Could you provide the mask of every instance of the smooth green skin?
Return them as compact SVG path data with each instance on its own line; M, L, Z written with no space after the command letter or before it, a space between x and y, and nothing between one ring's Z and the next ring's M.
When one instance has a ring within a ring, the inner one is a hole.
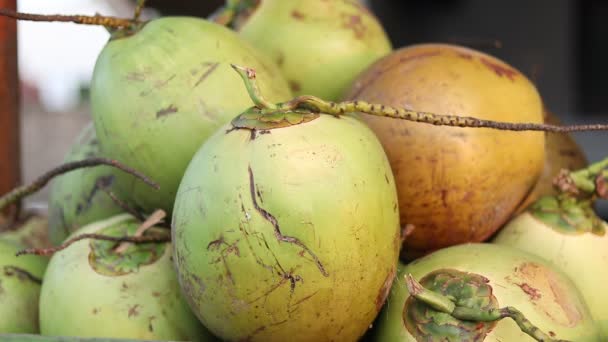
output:
M5 272L5 266L11 266L21 268L36 277L42 279L49 259L38 256L31 256L31 255L16 257L15 254L24 248L20 245L16 244L11 241L7 241L0 239L0 334L13 333L39 333L38 314L38 306L41 285L29 279L21 278L15 275L7 275Z
M379 58L391 52L392 46L380 22L361 4L353 0L262 0L258 8L238 30L241 35L276 61L295 95L314 95L327 100L337 101L360 73Z
M608 295L605 294L608 281L608 235L600 236L591 233L577 234L565 234L557 231L535 218L528 212L524 212L509 222L496 237L493 242L497 244L514 247L536 255L552 263L555 267L560 269L570 277L581 292L593 317L600 326L603 338L608 339Z
M416 341L409 333L403 324L402 317L403 307L409 295L405 284L404 275L411 273L417 280L435 270L447 268L479 274L487 278L500 307L512 306L519 310L535 325L546 333L553 331L556 338L579 342L588 341L601 341L599 329L591 318L589 311L580 293L569 278L540 258L513 248L484 243L458 245L443 249L416 260L406 266L400 263L398 269L398 275L393 284L390 295L384 308L374 324L376 330L373 341ZM563 289L564 303L569 302L580 314L581 320L574 326L564 325L552 319L546 312L550 312L557 317L561 317L560 322L566 322L558 304L553 301L552 288L542 283L543 277L537 277L535 281L525 281L526 284L538 290L541 296L536 306L519 285L522 280L516 275L515 268L530 262L539 266ZM488 342L513 341L535 341L523 333L512 319L502 319L483 341Z
M103 191L96 189L96 182L102 177L114 177L113 185L117 180L131 178L122 171L108 166L99 166L95 167L74 170L53 180L49 200L49 239L53 245L59 245L69 234L90 223L109 218L125 211L114 203L112 199ZM66 163L94 157L102 157L94 128L93 123L86 125L79 135L64 159ZM115 192L115 187L110 186L110 190ZM124 197L117 193L116 196Z
M361 122L351 117L335 118L326 114L310 122L290 127L270 130L268 134L259 134L252 142L249 130L225 131L231 127L226 125L206 142L192 160L181 183L172 222L176 264L182 289L200 320L216 335L226 340L277 341L354 341L364 333L377 314L390 287L397 263L400 239L396 191L391 170L381 146L371 131ZM258 205L276 218L283 236L296 237L318 257L328 275L324 276L307 251L291 243L278 241L273 225L255 208L250 189L249 166L254 176L254 189ZM293 287L286 275L290 273L301 278Z
M131 195L137 204L150 213L159 208L171 213L178 185L189 162L202 143L214 132L253 104L239 75L230 67L230 63L255 68L258 74L258 81L263 94L274 103L290 99L291 94L286 83L275 64L231 30L203 19L183 17L166 17L150 21L138 32L128 37L110 41L104 48L97 59L91 86L91 107L98 138L104 155L123 162L148 176L160 184L159 192L138 181L119 182L123 192Z
M181 294L171 259L171 248L167 248L163 256L154 263L140 267L137 272L119 276L103 276L93 270L89 264L90 240L82 240L73 244L68 248L53 255L49 264L40 296L40 329L42 335L141 339L207 341L213 341L209 334L192 313ZM85 226L75 234L96 232L103 228L114 225L138 222L129 214L122 214L111 218Z

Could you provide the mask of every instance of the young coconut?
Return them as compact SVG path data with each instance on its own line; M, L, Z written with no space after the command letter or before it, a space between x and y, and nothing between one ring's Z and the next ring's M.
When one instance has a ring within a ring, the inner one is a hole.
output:
M518 214L525 210L527 207L541 197L547 195L555 195L557 193L553 185L553 179L561 169L575 170L585 167L588 163L583 150L569 134L563 134L547 133L545 141L545 151L546 149L545 161L542 174L526 198L519 206L514 214ZM545 109L544 112L544 122L549 124L560 125L561 121L552 113Z
M295 95L313 95L330 100L338 100L358 75L379 58L391 52L392 46L380 22L364 5L354 0L227 0L224 10L215 18L218 22L226 23L277 63ZM273 38L268 38L271 31Z
M52 245L59 245L66 237L79 228L93 222L108 218L124 212L124 209L113 200L114 193L112 185L121 177L126 177L123 173L114 168L103 166L99 167L76 170L53 181L49 199L49 235ZM83 129L65 158L65 162L70 162L88 158L101 156L100 150L93 125L89 124Z
M49 259L39 256L29 256L17 257L16 253L24 247L11 241L0 239L0 334L17 333L39 333L39 300L41 281Z
M493 242L497 244L510 246L540 256L568 274L580 290L588 304L592 315L601 327L603 339L608 339L608 296L604 295L605 285L608 281L608 236L606 232L608 225L595 214L591 203L595 197L608 198L606 183L608 179L608 159L593 164L586 168L573 172L563 172L555 179L561 190L559 194L540 198L524 212L513 219L499 232Z
M413 224L417 228L405 242L403 258L411 259L437 249L460 243L484 241L506 222L538 179L543 169L545 138L541 132L500 132L492 130L437 127L367 115L362 118L378 136L388 156L396 181L399 197L401 224ZM421 44L400 49L376 62L357 78L345 99L369 101L402 108L439 113L453 113L500 121L541 123L543 119L541 98L533 84L521 73L505 63L489 55L467 48L444 44Z
M529 341L601 341L599 330L592 319L579 291L568 277L540 258L513 248L488 244L472 243L443 249L416 260L406 266L401 263L385 307L374 324L375 328L374 340L379 341ZM403 279L410 274L413 279ZM418 280L424 287L420 286L414 279Z
M172 235L175 246L174 257L182 289L194 311L205 326L222 339L260 341L353 341L363 335L381 307L393 280L401 243L396 192L390 167L381 146L371 131L360 121L351 117L338 117L295 110L283 110L253 94L259 109L254 107L218 131L204 143L187 168L179 188L172 221ZM253 71L240 69L244 79L253 77Z
M40 327L42 335L170 340L211 341L212 337L194 316L181 294L171 259L171 247L168 229L147 225L145 232L141 232L142 223L129 214L121 214L108 219L87 225L72 235L52 257L47 270L40 297ZM126 236L138 237L138 229L141 237L153 242L123 245L113 241L97 240L71 240L83 234L119 238Z
M272 101L287 100L291 96L287 84L274 62L228 28L199 18L177 17L165 17L149 21L134 31L118 31L103 49L97 60L91 84L91 108L97 135L103 153L107 156L121 161L148 175L160 184L160 191L154 193L148 188L132 182L119 182L118 186L122 192L130 194L137 205L148 212L157 208L171 212L179 182L189 162L202 143L215 131L249 106L250 100L239 79L231 70L230 63L244 63L264 71L260 79L260 86Z

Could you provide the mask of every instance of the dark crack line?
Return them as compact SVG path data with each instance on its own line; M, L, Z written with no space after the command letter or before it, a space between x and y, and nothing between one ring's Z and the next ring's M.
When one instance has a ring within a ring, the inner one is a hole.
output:
M256 191L254 177L251 167L249 166L248 168L250 184L250 192L253 204L256 211L272 225L274 229L274 234L279 242L284 242L293 244L298 246L304 249L314 260L314 261L322 275L328 277L329 275L325 269L323 265L317 256L303 243L299 239L290 236L286 236L281 233L280 227L276 218L270 213L264 209L260 207L257 201L256 196Z
M270 272L274 273L274 267L271 265L266 264L263 259L259 256L253 248L249 239L250 233L243 227L243 223L239 227L239 229L243 232L247 246L255 259L256 263L257 263L265 269ZM254 235L255 239L261 240L260 236Z
M232 285L236 285L234 279L226 258L228 255L232 253L240 258L240 252L237 246L240 240L239 238L234 242L231 245L224 241L222 236L220 239L213 241L209 244L207 248L208 250L213 249L217 249L223 244L228 246L220 251L220 257L212 262L212 264L218 263L221 259L226 271L226 275L232 284Z
M15 275L21 279L26 279L40 285L42 284L42 279L38 277L35 276L26 270L15 266L9 265L5 266L4 267L4 274L8 276L12 276Z
M108 175L106 176L102 176L97 178L96 182L91 190L85 198L84 205L80 205L83 203L79 203L76 210L76 214L79 215L84 211L88 211L92 207L93 203L92 204L93 199L99 190L110 187L114 181L114 175Z
M299 275L292 275L295 270L291 270L287 273L283 273L279 274L281 278L279 282L273 285L265 292L259 296L248 302L249 305L263 298L267 299L269 295L286 283L289 282L290 286L290 302L293 295L295 288L297 282L303 282L303 278ZM288 309L290 305L288 302Z
M194 87L195 88L201 84L219 65L219 63L212 63L206 71L206 72L202 74L195 84Z

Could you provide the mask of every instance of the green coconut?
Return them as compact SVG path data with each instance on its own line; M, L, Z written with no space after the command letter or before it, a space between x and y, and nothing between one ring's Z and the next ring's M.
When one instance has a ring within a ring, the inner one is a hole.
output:
M314 95L329 100L338 100L359 74L378 59L393 50L391 44L380 22L363 4L354 0L228 0L227 8L236 12L231 24L241 35L270 57L277 63L295 95Z
M181 294L171 259L171 243L146 243L129 246L123 253L115 252L116 242L97 240L80 240L53 255L49 264L40 295L40 329L42 335L170 340L209 341L213 338L195 317ZM83 227L71 237L83 233L94 233L112 236L132 235L141 223L128 214L122 214ZM166 229L151 227L145 234L167 234Z
M149 212L159 208L171 212L180 180L189 162L202 143L215 131L252 104L238 76L230 69L230 63L246 65L262 71L259 80L262 90L274 101L285 100L291 96L286 82L275 64L234 32L222 26L199 18L181 17L164 17L147 22L138 32L119 32L104 47L97 60L91 84L91 108L97 135L103 154L141 172L161 185L158 191L133 181L117 183L122 192L130 195L137 205Z
M435 309L409 294L404 276L410 274L428 289L449 297L461 313L467 310L476 314L470 316L483 316L482 312L508 307L520 311L527 320L526 326L533 332L540 333L529 325L534 325L547 335L547 342L549 338L576 341L601 341L599 331L579 291L568 277L542 259L514 248L489 244L476 243L460 245L443 249L416 260L406 266L401 263L385 307L376 321L374 341L535 341L531 336L523 332L514 320L508 318L490 321L477 321L472 318L465 320Z
M59 245L69 234L90 223L111 217L125 211L120 206L116 204L104 189L116 192L114 184L120 179L131 179L123 171L107 166L98 166L98 167L78 169L62 176L53 181L51 188L49 200L49 237L52 244ZM94 157L102 157L93 124L88 124L80 133L64 160L66 162L72 162ZM119 194L114 194L120 197L126 197Z
M196 315L214 334L225 340L273 341L354 341L363 335L381 308L393 280L401 243L396 189L388 161L375 135L359 120L350 116L336 117L329 115L269 108L264 110L253 108L220 129L204 143L187 168L179 188L172 220L172 236L175 246L174 257L182 289Z
M23 250L24 246L0 238L0 334L17 333L24 334L39 333L39 298L41 287L41 280L48 262L46 258L38 256L16 256L17 251Z
M597 216L592 207L593 197L580 196L588 192L602 191L596 185L595 180L585 184L592 186L587 191L579 190L579 196L575 196L563 192L556 195L542 197L534 203L524 212L511 220L494 239L493 243L514 247L534 254L550 262L569 276L580 290L595 320L599 323L604 339L608 339L608 297L605 293L605 285L608 281L608 236L606 232L608 224ZM595 179L598 174L606 173L604 170L608 163L606 159L574 173L575 177L586 172L586 179Z
M16 227L6 231L0 232L0 239L7 241L11 241L22 246L30 248L42 248L49 247L51 244L49 240L48 223L48 219L44 216L34 213L30 213L20 222L16 222Z

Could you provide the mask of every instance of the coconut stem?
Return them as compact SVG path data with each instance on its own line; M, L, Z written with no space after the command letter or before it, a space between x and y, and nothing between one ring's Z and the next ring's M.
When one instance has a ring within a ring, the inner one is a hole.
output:
M578 195L582 192L588 195L597 195L603 198L607 197L605 185L606 178L608 178L608 158L594 163L585 168L574 171L570 171L563 168L553 181L554 185L562 192Z
M231 64L232 68L240 75L245 84L248 93L255 105L257 107L261 109L275 109L278 107L276 105L268 101L263 97L259 88L257 84L256 77L256 73L254 69Z
M166 216L166 212L162 209L158 209L151 215L138 227L132 237L142 237L146 230L147 230L163 220ZM128 242L122 242L114 251L119 254L124 253L132 243Z
M440 114L410 110L392 107L381 104L374 104L361 101L349 101L334 103L336 102L326 101L314 96L305 95L296 98L286 104L286 108L297 109L306 109L321 113L330 114L336 116L357 112L376 116L392 118L441 126L445 126L477 128L487 128L500 130L517 131L541 131L557 133L564 133L584 131L608 130L608 124L599 124L560 126L548 124L526 123L514 123L480 119L474 117Z
M268 102L262 97L255 81L256 74L254 69L232 65L242 78L252 99L258 108L276 109L286 112L290 111L305 110L315 113L327 114L337 116L358 112L371 115L442 126L478 128L487 128L499 130L518 131L540 131L558 133L567 133L571 132L608 130L608 124L597 124L561 126L548 124L528 123L514 123L480 119L472 117L422 112L392 107L381 104L375 104L359 101L332 102L310 95L299 96L285 103L280 103L278 107Z
M136 20L96 15L95 16L75 15L47 15L24 13L14 11L4 8L0 8L0 16L3 16L19 20L45 22L69 22L78 24L102 26L115 29L122 29L131 27L142 23Z
M211 15L211 20L220 25L235 29L235 20L239 13L244 11L248 8L252 7L253 5L249 3L251 1L243 0L226 0L225 5L218 9L215 13Z
M565 342L565 340L555 340L535 326L518 310L512 307L508 307L497 309L492 309L484 310L458 306L454 303L455 299L425 288L409 274L405 275L407 289L411 296L431 307L432 309L449 314L457 319L469 321L488 322L499 320L508 317L513 319L518 325L522 331L538 341L551 342Z
M159 185L143 174L138 171L124 165L117 161L105 158L90 158L84 160L66 163L45 173L29 185L25 185L14 189L10 192L0 197L0 211L19 200L41 189L51 180L55 177L62 174L78 169L103 165L111 166L117 168L138 178L145 183L156 189L159 189Z
M142 213L141 213L127 204L125 201L123 201L119 198L111 191L107 188L103 186L98 185L98 188L102 191L107 194L109 198L113 201L113 203L141 221L145 221L145 218Z
M86 239L110 241L119 242L140 243L163 242L170 242L170 234L158 234L147 236L124 236L120 237L103 235L90 233L85 233L76 236L55 247L45 248L30 248L19 251L16 256L32 254L37 255L48 256L65 249L75 242Z
M133 21L138 21L145 6L146 2L146 0L138 0L134 12Z

